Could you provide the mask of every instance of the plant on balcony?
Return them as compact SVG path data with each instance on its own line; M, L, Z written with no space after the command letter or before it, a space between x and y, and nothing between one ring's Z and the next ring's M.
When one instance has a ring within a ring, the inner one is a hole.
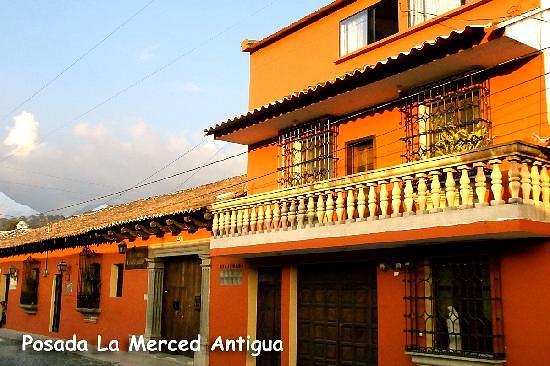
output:
M489 135L489 128L487 124L483 122L479 122L474 125L472 130L465 128L461 128L453 125L442 127L439 140L433 145L433 156L440 156L474 150L487 146L491 143L492 139Z

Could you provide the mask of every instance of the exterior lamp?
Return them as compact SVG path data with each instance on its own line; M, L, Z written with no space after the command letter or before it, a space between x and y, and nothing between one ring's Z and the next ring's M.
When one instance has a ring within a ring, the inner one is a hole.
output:
M118 253L121 254L125 254L127 249L127 247L126 243L122 242L121 241L118 245Z
M62 274L67 270L68 266L68 264L63 260L57 264L57 268L60 273Z
M16 280L17 280L17 268L13 267L9 267L9 272L10 276Z

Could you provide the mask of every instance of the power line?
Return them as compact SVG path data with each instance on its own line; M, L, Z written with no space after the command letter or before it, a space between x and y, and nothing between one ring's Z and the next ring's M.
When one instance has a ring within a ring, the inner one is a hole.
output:
M160 178L150 182L144 183L113 193L94 198L55 209L46 211L43 213L58 211L88 203L122 194L132 190L153 184L182 175L187 173L196 171L212 165L238 157L246 153L246 150L244 152L227 157L223 159L212 162L166 177ZM372 113L381 109L386 109L394 105L399 101L411 97L411 95L407 95L377 106L360 111L351 115L348 115L334 121L332 123L339 123L343 121L350 121L359 118L364 115ZM522 56L506 61L494 66L471 73L470 76L480 73L518 61L539 53L541 51L537 51L530 54ZM494 93L497 93L514 88L518 85L525 83L525 81L522 81L516 84L506 87ZM442 85L448 83L448 81L444 81L437 85ZM278 169L270 173L271 175L276 173L280 170ZM384 134L398 130L396 129L385 132ZM399 142L398 140L386 145L390 145ZM539 78L547 74L540 74ZM537 79L535 78L529 79L531 80ZM378 145L378 148L383 146Z
M55 82L68 71L91 53L126 25L151 5L156 0L149 0L146 4L117 26L104 37L70 63L51 79L47 81L39 88L7 113L0 118L0 122L4 120L30 101Z
M87 200L72 204L62 207L42 212L46 213L63 210L74 207L93 202L114 196L116 196L129 191L154 184L177 177L190 172L201 169L205 167L213 165L244 155L248 151L245 151L240 153L223 158L197 167L176 173L169 176L164 177L148 182L143 183L130 188L125 189L120 191L104 195Z
M194 172L181 183L177 186L176 191L178 191L191 179L201 170L198 170ZM222 150L228 146L229 145L225 144L216 151L207 161L208 162L212 161Z
M134 185L126 189L132 189L137 186L147 181L168 168L181 159L193 151L208 140L205 136L200 142L184 152L171 161L155 171L151 174ZM107 205L116 198L112 197L107 201L102 204ZM121 198L122 194L116 197L117 198Z
M54 179L60 180L64 180L73 182L97 186L108 188L120 189L122 187L117 187L112 185L95 182L86 180L68 177L65 177L39 171L32 170L28 170L12 166L6 167L11 170L24 172L30 174L38 175L43 176Z
M103 106L121 95L137 86L167 69L175 64L183 58L195 52L202 47L236 27L251 17L271 6L279 0L273 0L267 4L220 31L216 33L190 49L182 52L165 64L150 72L123 88L96 104L67 122L55 128L46 134L44 136L40 142L42 142L48 137L67 126L77 121ZM13 151L0 160L1 163L14 155Z

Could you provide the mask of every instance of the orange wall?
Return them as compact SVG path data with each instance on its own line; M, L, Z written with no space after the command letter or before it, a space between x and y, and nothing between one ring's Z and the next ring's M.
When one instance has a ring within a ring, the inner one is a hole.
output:
M111 265L125 263L125 255L119 255L117 244L103 244L89 247L97 253L101 253L101 283L100 306L101 312L96 322L85 321L83 315L76 310L79 269L79 254L83 248L59 250L48 253L47 263L50 274L46 277L40 276L38 294L38 312L32 315L26 313L19 307L22 278L22 263L29 255L6 258L0 258L0 268L2 274L8 273L10 266L18 268L19 276L16 290L10 290L6 328L60 338L70 338L75 333L79 339L86 339L96 346L98 333L103 340L118 339L121 350L127 348L129 335L144 335L147 301L144 297L148 290L148 278L147 269L124 270L123 297L110 297L110 287ZM64 286L72 283L72 293L63 292L61 309L60 330L57 334L49 331L52 287L57 270L56 266L62 259L69 264L70 277L65 273L63 277ZM205 229L201 229L192 234L185 232L178 234L179 240L173 235L165 235L161 238L151 237L145 241L139 238L133 242L127 243L129 248L155 245L160 248L164 244L182 243L188 240L209 238L210 232ZM40 272L46 268L46 253L36 253L31 256L40 261Z
M98 334L102 335L102 339L118 339L121 349L126 347L129 334L143 334L145 326L146 300L143 295L147 293L147 269L124 271L123 296L119 298L113 298L109 297L110 285L111 265L125 262L125 256L116 253L117 248L115 244L102 247L103 254L100 260L101 266L101 286L100 305L101 313L96 322L85 322L83 315L76 310L76 303L78 288L79 266L79 258L78 251L68 250L61 256L57 255L49 257L48 261L49 277L41 276L39 280L38 298L38 309L36 314L31 315L26 313L19 306L19 299L22 286L22 265L20 261L13 263L6 262L1 264L2 273L6 273L11 265L15 266L20 271L16 290L9 290L9 298L6 328L61 338L70 338L75 333L79 339L87 339L95 346ZM70 269L63 276L63 291L61 307L60 329L59 333L53 333L49 330L52 288L57 270L56 265L62 259L68 263ZM45 260L41 260L40 267L41 273L45 268ZM72 284L72 293L65 292L66 286ZM110 253L105 253L108 248Z
M250 80L249 107L252 109L321 82L332 79L345 73L380 61L441 35L447 35L453 30L463 29L468 24L480 25L499 21L504 17L514 16L539 6L541 0L479 0L476 5L462 7L454 12L445 21L438 20L427 22L406 31L406 19L401 19L400 33L394 36L365 47L369 51L343 61L339 59L339 25L340 21L376 3L376 0L359 0L271 44L252 53L250 59ZM407 11L407 1L400 0L400 14L402 18Z
M490 118L492 125L493 144L516 140L523 140L527 142L536 143L532 135L546 136L550 135L550 126L547 119L546 90L545 77L539 77L545 73L544 67L542 54L516 67L491 78L488 83L490 92L489 101ZM337 142L337 176L346 176L346 143L365 137L375 136L375 168L381 168L403 163L404 143L399 139L406 135L401 122L401 113L397 107L340 124ZM253 179L248 184L248 193L251 194L273 190L278 188L276 169L277 169L279 149L276 142L248 150L248 179ZM266 177L254 179L262 176Z
M520 239L508 241L496 241L492 243L495 249L501 252L501 281L506 360L507 366L541 365L550 358L547 330L550 329L550 318L546 315L550 297L547 281L550 276L550 240L545 241L530 239ZM221 335L225 337L235 337L247 335L247 265L246 260L228 256L218 256L214 254L212 265L210 326L211 338ZM378 365L412 366L411 358L405 354L405 311L403 273L395 277L392 271L385 272L377 271L378 323ZM289 260L281 256L276 258L272 257L272 264L282 265L283 271L281 294L281 325L284 348L281 359L284 366L288 364L289 323ZM242 286L219 286L219 268L221 264L245 264L244 279ZM245 366L246 356L241 353L218 353L211 353L211 365ZM308 263L316 260L309 257L303 257ZM386 260L392 260L399 254L394 253ZM387 259L382 256L378 260L382 262Z
M410 357L405 355L405 337L404 330L406 327L404 315L405 307L403 300L404 292L403 275L398 276L394 276L392 271L382 272L378 269L377 275L378 317L378 365L411 365Z
M223 257L213 257L211 264L210 303L210 322L209 327L210 345L219 336L225 339L235 339L240 336L247 337L248 297L248 279L247 266L245 261L239 258ZM245 365L246 359L246 352L221 352L217 350L210 353L209 358L210 366ZM220 285L220 274L222 265L244 264L242 285Z
M550 289L548 282L550 275L550 241L532 243L526 240L518 240L504 253L501 260L502 294L504 325L507 366L541 365L550 360L550 343L549 339L550 319L548 315L548 309L550 302Z

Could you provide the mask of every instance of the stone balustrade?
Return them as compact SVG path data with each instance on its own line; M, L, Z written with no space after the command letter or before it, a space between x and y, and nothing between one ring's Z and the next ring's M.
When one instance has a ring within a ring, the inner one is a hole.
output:
M324 225L378 220L415 215L426 215L452 210L473 210L481 206L495 206L509 204L528 204L550 211L550 156L547 148L520 142L512 142L471 152L439 157L395 166L329 180L310 185L289 188L217 202L213 206L214 215L212 231L215 237L250 235L275 231L296 230Z

